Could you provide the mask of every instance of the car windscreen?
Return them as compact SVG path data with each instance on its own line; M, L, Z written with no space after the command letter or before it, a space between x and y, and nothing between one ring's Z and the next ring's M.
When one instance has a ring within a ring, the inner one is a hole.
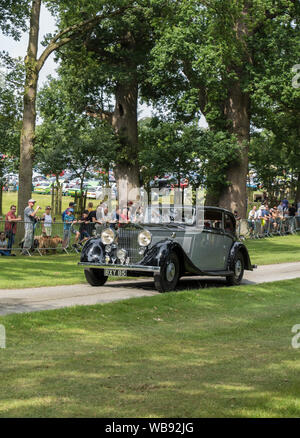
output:
M195 222L195 209L191 207L164 207L152 206L146 208L144 213L142 216L142 223L180 223L189 225L193 225Z

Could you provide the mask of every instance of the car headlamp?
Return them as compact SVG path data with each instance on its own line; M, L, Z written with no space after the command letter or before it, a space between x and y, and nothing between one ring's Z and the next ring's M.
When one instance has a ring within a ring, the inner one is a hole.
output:
M114 232L111 228L106 228L101 234L101 241L106 245L111 245L114 241L115 237L115 233Z
M145 247L151 244L152 237L151 233L147 230L143 230L143 231L139 233L138 238L138 242L140 246Z

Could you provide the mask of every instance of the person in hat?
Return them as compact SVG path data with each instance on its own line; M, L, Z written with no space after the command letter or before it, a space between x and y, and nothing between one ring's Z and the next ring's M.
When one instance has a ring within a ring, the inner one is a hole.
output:
M69 206L62 214L62 222L66 221L65 220L65 217L69 209L72 209L74 212L76 205L74 202L70 202L69 205Z
M29 250L32 246L33 242L34 228L34 224L36 223L37 219L36 215L38 210L40 209L40 205L39 207L38 204L34 210L33 208L36 202L34 199L29 199L28 202L28 206L25 208L24 213L24 222L25 232L23 248L22 255L28 255L28 252L23 250Z

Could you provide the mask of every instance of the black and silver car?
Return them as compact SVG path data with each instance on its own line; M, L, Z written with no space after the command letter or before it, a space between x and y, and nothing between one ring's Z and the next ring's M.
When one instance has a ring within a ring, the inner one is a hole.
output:
M142 223L107 223L102 230L101 235L90 238L83 248L79 265L83 267L87 281L93 286L100 286L104 284L109 276L125 277L130 276L154 277L155 286L158 291L163 292L174 290L180 278L184 276L220 276L226 278L227 284L232 285L240 284L245 270L253 270L247 249L243 243L239 241L236 235L236 222L233 214L229 211L215 207L205 207L200 210L200 214L193 208L183 210L174 208L166 212L155 210L147 210Z

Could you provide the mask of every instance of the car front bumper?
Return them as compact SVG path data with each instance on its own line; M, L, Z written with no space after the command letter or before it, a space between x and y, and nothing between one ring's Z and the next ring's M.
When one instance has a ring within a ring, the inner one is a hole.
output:
M79 262L78 265L84 268L108 269L115 269L119 270L130 271L147 272L160 273L160 267L158 266L146 266L136 265L130 264L131 265L116 264L103 264L97 263L83 262Z

